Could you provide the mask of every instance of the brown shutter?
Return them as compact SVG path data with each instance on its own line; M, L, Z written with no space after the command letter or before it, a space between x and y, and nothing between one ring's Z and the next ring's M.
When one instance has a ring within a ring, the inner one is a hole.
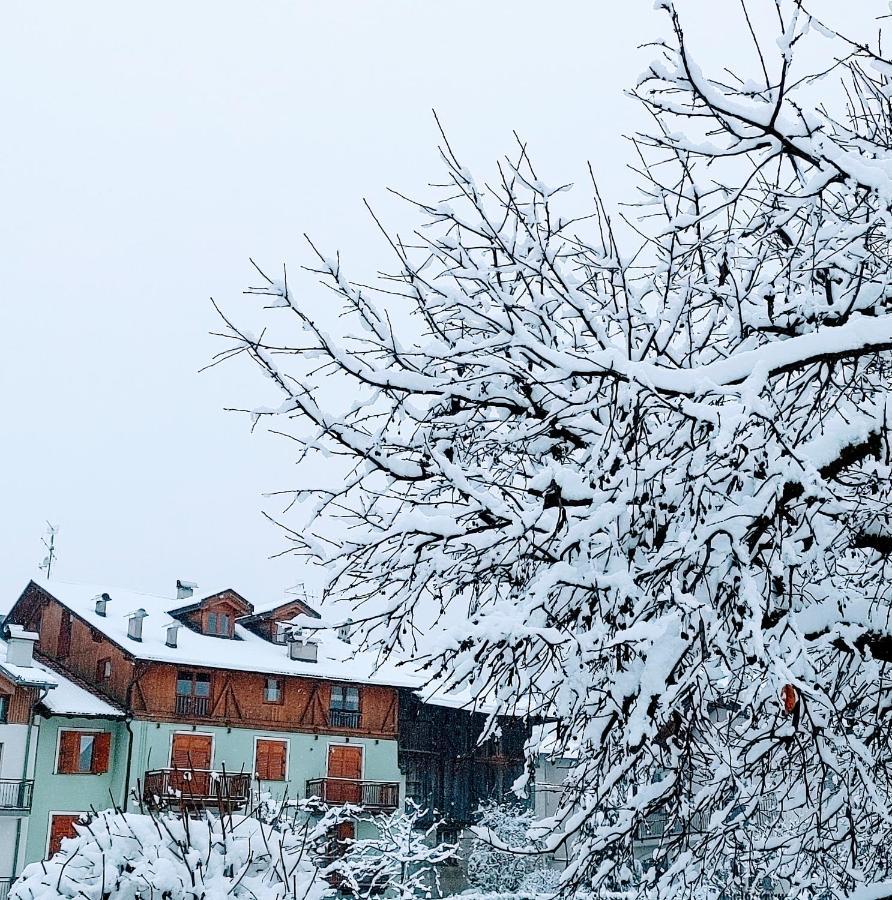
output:
M76 837L75 825L79 820L81 815L79 812L74 814L65 814L53 815L51 818L49 848L50 857L61 849L61 843L64 838Z
M267 780L284 781L286 776L286 755L287 745L286 741L258 739L256 749L255 771L260 780Z
M61 731L60 736L58 765L57 769L59 773L66 774L76 773L79 750L79 743L80 733L73 731Z
M262 740L258 740L256 747L256 758L255 767L257 777L261 780L268 780L270 776L269 774L270 764L269 741Z
M282 741L272 742L270 757L270 762L271 778L284 781L286 776L286 743Z
M91 771L95 774L101 774L108 771L110 754L111 736L110 732L99 732L94 736L93 754Z

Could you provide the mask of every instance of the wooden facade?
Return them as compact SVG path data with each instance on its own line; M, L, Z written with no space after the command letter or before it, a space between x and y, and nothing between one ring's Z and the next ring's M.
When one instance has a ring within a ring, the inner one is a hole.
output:
M4 698L5 717L0 724L28 724L31 720L32 709L37 699L37 692L33 689L14 684L2 675L0 675L0 698Z
M523 773L525 761L524 747L529 735L529 727L523 720L507 718L500 720L500 735L479 744L487 719L485 714L422 703L412 691L402 690L400 694L400 715L398 744L399 766L406 779L406 796L428 812L426 820L432 820L434 813L443 818L448 827L461 828L474 822L478 805L488 799L502 799L507 795L516 779Z
M359 684L361 710L354 727L347 727L343 715L332 723L330 712L332 684L351 684L347 681L284 674L276 675L139 659L72 612L36 584L31 584L10 612L8 620L39 632L37 652L66 674L92 687L140 719L191 724L217 724L270 730L351 735L384 738L396 737L398 722L398 691L391 687ZM189 705L177 702L177 678L184 673L205 675L211 684L206 703ZM221 605L229 608L231 600L224 592L208 604L197 604L183 613L198 621ZM265 702L267 678L281 679L281 698L276 702ZM110 661L110 675L99 682L97 670L109 671L104 661ZM270 652L285 652L281 646L270 645Z

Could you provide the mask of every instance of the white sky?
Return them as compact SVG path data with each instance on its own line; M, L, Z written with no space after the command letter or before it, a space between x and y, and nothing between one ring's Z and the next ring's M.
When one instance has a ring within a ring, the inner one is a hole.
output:
M497 156L513 150L512 128L527 140L545 182L576 181L585 192L585 162L592 159L608 200L618 200L628 184L622 135L641 121L635 103L622 95L653 54L635 47L666 32L650 0L402 0L315 2L203 0L144 3L5 0L0 7L0 292L0 379L4 423L0 476L0 609L12 601L40 560L45 519L60 524L58 578L168 591L179 576L208 587L231 584L256 602L274 600L289 585L307 578L298 560L268 560L283 545L277 531L262 518L263 492L297 483L286 444L248 430L247 421L222 408L263 403L263 385L242 365L197 374L223 344L207 333L217 326L209 295L238 313L243 288L254 281L249 255L271 269L308 261L303 231L329 251L339 248L360 274L389 263L384 245L363 212L364 195L397 229L413 222L410 212L385 193L389 185L414 194L438 175L432 107L436 108L465 164L486 175ZM716 62L743 45L737 0L687 0L700 17L692 30ZM855 14L828 1L817 3L833 22ZM885 4L858 0L857 14L884 12ZM763 19L771 0L746 0ZM317 291L310 302L330 303L327 292Z

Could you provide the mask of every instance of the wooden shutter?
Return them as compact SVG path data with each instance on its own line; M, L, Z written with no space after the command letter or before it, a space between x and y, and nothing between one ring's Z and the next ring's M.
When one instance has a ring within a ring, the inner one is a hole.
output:
M278 740L258 739L256 747L256 757L255 768L258 778L262 780L284 781L286 777L286 764L287 742Z
M174 733L171 751L171 766L182 770L197 769L195 770L210 769L211 762L212 740L211 736L187 733Z
M51 817L48 855L51 856L56 853L61 849L61 843L64 838L76 837L75 825L81 817L80 813L73 814L58 814Z
M109 768L111 737L110 732L100 732L95 734L94 741L91 771L95 774L101 774L107 772Z
M70 774L77 773L78 769L78 760L80 745L80 732L72 731L62 731L60 734L59 751L57 771L63 774Z
M362 750L359 746L339 745L329 746L328 765L328 776L334 778L360 779L362 768Z

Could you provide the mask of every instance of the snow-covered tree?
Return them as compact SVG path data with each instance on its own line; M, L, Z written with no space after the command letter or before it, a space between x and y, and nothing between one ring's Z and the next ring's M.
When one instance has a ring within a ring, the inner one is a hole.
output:
M518 803L502 803L495 801L487 801L478 808L476 834L472 841L467 860L467 873L469 881L482 891L507 893L517 891L531 874L547 867L543 856L513 852L500 847L521 848L530 843L528 833L534 819L532 810ZM539 881L548 883L547 877L539 877Z
M361 812L357 818L370 824L376 833L374 837L351 840L347 842L341 855L325 870L327 874L336 874L340 883L349 887L351 894L360 897L384 896L408 900L412 898L440 897L438 866L455 856L457 846L437 841L437 832L441 822L435 821L424 827L420 821L426 817L426 812L410 802L406 811L398 810L388 814L373 817Z
M315 499L311 524L292 528L294 546L330 567L330 590L352 600L368 642L425 660L432 681L482 697L500 713L555 715L576 759L559 810L538 835L548 849L574 842L568 880L608 885L656 815L655 861L639 890L662 896L693 896L727 881L728 861L753 884L771 878L793 896L844 896L867 884L875 897L892 891L890 791L890 494L889 387L892 340L892 62L876 47L835 34L796 0L767 2L779 31L768 40L744 17L737 32L757 40L753 72L709 74L696 63L671 0L662 0L668 36L635 91L655 123L635 144L642 191L619 228L596 195L593 217L576 221L562 211L562 190L542 181L523 147L490 184L478 183L443 138L444 184L430 200L416 201L420 226L410 242L393 236L394 271L375 284L350 279L338 259L320 254L317 270L343 306L340 320L271 277L256 290L272 299L267 330L254 337L226 318L233 345L222 355L249 354L281 394L281 405L256 411L313 453L345 462L341 483L295 492ZM346 387L352 405L344 412L337 393Z
M197 819L166 813L143 814L106 810L90 816L76 826L77 836L63 841L61 850L46 861L29 865L11 890L10 900L47 900L53 898L100 900L127 900L169 897L179 900L204 900L208 897L232 897L244 900L317 900L334 894L313 860L313 840L323 839L327 822L302 828L268 826L251 817L209 815Z

